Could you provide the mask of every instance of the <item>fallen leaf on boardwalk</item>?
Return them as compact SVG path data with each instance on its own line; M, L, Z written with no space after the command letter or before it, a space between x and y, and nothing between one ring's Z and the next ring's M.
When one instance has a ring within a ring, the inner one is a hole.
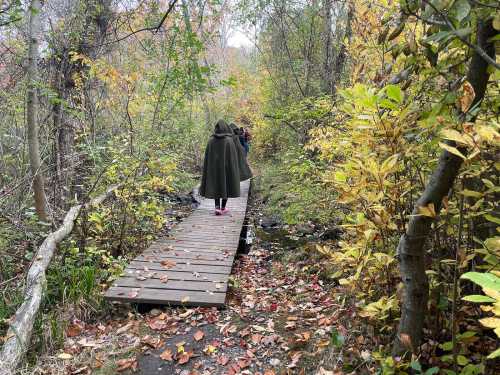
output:
M190 297L188 296L186 296L182 298L181 302L183 303L187 303L190 299Z
M221 289L223 286L223 284L217 283L215 285L216 290L217 289Z
M173 361L172 355L173 355L172 351L171 349L167 349L161 353L160 358L166 361Z
M185 352L180 355L178 359L178 363L180 364L184 364L188 362L190 362L189 361L193 354L193 352L189 351L191 352Z
M175 266L176 264L176 262L168 260L163 260L161 263L161 264L165 269L169 269Z
M127 297L133 298L137 297L138 293L138 291L132 291L127 294L129 296Z
M199 330L193 335L195 336L193 336L196 341L201 341L199 340L203 339L204 335L205 335L203 331Z
M72 359L74 357L71 354L67 353L62 353L60 354L56 357L60 359L67 360Z
M144 281L148 279L147 278L143 276L136 276L136 279L140 281Z
M118 360L116 363L118 367L117 370L119 372L125 371L126 370L131 369L135 371L137 368L137 362L135 357L133 357L131 358Z
M163 283L167 283L168 281L168 275L164 275L160 277L160 281Z

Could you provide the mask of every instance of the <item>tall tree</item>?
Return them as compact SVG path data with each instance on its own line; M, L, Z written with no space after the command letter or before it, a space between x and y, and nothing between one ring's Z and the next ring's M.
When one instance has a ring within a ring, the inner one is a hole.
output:
M404 296L401 308L401 318L392 353L397 355L417 351L422 339L424 321L427 314L427 307L429 288L426 272L425 257L425 244L430 235L433 218L420 214L420 208L433 205L435 212L439 214L443 200L449 193L460 171L464 159L445 150L440 157L438 164L424 191L416 203L405 234L401 237L397 251L400 262L400 270L404 288ZM497 33L493 27L491 18L478 21L476 31L477 44L469 64L467 79L474 91L474 98L469 108L473 108L480 104L484 98L490 74L488 58L494 59L495 53L494 43L491 39Z
M41 27L41 4L39 0L32 0L29 7L28 58L27 76L28 84L27 94L26 115L30 163L31 171L33 178L33 186L36 212L41 221L48 221L46 198L44 187L44 180L41 168L40 145L39 147L37 116L38 112L37 84L38 80L39 42Z

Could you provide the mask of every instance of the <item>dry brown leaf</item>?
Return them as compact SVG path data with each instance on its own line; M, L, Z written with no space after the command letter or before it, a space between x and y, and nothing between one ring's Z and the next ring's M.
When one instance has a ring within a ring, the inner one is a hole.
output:
M229 358L227 356L223 355L222 355L218 357L217 362L219 364L223 366L226 366L229 361Z
M259 334L253 334L251 337L252 342L257 345L258 344L260 343L263 337L263 335Z
M73 337L77 336L81 333L82 329L82 327L78 325L73 324L68 327L66 331L66 336L69 337Z
M122 372L126 370L131 369L135 371L137 368L137 362L135 357L130 358L118 360L116 363L118 367L117 366L117 371L120 372Z
M137 297L138 293L138 292L139 291L136 290L128 292L128 297L133 298Z
M168 275L164 275L160 277L160 281L163 283L167 283L168 281Z
M175 265L176 267L176 263L175 261L167 260L163 260L161 263L161 264L165 269L169 269L174 267Z
M74 357L71 354L67 353L62 353L58 355L57 354L57 358L61 359L66 360L72 359Z
M199 340L203 339L204 335L205 335L203 331L199 330L198 331L197 330L193 336L196 341L201 341Z
M171 349L167 349L161 353L160 358L166 361L173 361L172 355L173 355L172 351Z
M475 97L475 93L473 87L469 82L465 81L462 87L462 95L459 100L460 104L460 108L462 112L466 113L470 108L472 104Z
M191 358L193 354L190 350L190 352L185 352L180 355L178 359L178 364L182 364L181 365L186 363L189 362L190 358Z

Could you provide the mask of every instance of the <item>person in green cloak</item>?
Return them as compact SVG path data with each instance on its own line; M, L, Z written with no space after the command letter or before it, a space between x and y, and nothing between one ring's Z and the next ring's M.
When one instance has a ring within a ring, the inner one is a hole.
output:
M232 123L229 125L233 133L233 141L235 144L238 155L238 159L240 174L240 181L244 181L249 179L252 177L252 173L247 161L246 154L245 150L241 144L239 139L240 131L236 124Z
M223 120L219 120L215 126L214 133L210 138L206 148L201 183L199 191L201 196L215 200L215 215L222 215L229 211L226 207L228 198L235 198L240 196L240 180L239 159L237 150L233 140L233 133L227 123Z

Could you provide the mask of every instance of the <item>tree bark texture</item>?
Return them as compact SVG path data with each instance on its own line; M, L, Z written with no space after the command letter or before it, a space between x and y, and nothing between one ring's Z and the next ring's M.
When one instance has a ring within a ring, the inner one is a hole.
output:
M32 0L29 9L28 54L28 60L27 75L28 81L27 96L26 113L28 144L29 149L30 167L33 179L33 187L36 212L40 220L44 221L48 221L46 198L44 187L44 180L41 169L41 162L37 120L38 108L37 88L38 76L39 44L39 39L41 28L40 11L41 13L41 4L39 0Z
M46 270L54 254L57 244L59 243L72 232L76 220L83 207L87 208L93 205L97 205L101 203L113 193L119 186L113 185L103 194L95 198L87 204L74 206L70 208L65 217L62 224L56 231L49 234L39 248L35 256L27 276L23 302L14 315L9 321L9 327L4 344L0 353L0 375L14 375L15 371L26 352L28 348L33 329L33 325L42 300L44 295L46 285Z
M419 214L419 207L424 207L433 202L436 214L439 214L443 200L453 186L454 182L460 171L463 159L444 150L440 156L437 167L430 179L423 193L416 203L405 234L401 238L396 252L400 263L400 271L404 288L403 299L401 307L401 318L396 336L393 345L393 355L402 355L406 353L418 351L423 335L424 320L426 316L429 288L426 274L424 245L430 233L433 219ZM484 97L489 77L488 64L478 53L474 52L470 62L467 79L474 89L475 95L471 108L480 104ZM491 21L479 21L477 27L477 44L493 58L495 53L493 44L487 40L495 35L495 31Z

